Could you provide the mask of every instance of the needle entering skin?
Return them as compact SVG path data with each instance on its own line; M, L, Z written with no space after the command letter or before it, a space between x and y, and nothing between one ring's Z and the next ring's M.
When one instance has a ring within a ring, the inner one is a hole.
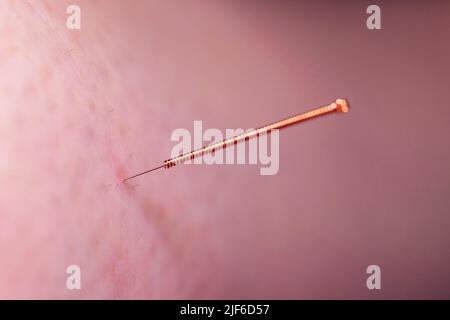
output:
M257 137L262 134L270 133L273 129L281 129L301 122L321 116L335 112L340 113L345 113L349 111L348 103L346 99L337 99L335 102L303 113L259 128L248 131L242 134L210 145L190 152L165 161L164 161L163 165L132 176L123 180L123 182L162 168L168 169L172 167L190 160L215 152L216 150L223 149L230 145L239 143Z
M159 169L164 168L164 165L157 167L140 173L127 178L121 181L126 182L128 180L135 178L140 176L151 172Z

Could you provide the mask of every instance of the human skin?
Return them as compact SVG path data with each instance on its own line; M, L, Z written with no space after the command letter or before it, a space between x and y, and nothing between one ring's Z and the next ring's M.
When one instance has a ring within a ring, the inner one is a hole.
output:
M438 147L448 133L448 108L441 107L447 99L442 65L448 65L449 48L440 37L433 40L418 26L404 29L387 13L385 36L369 34L364 24L365 6L348 6L348 16L339 5L286 5L227 2L204 2L134 1L130 6L121 1L75 1L81 7L82 30L68 30L66 9L73 1L0 1L0 185L0 298L334 298L449 297L448 258L448 229L449 151ZM205 127L249 129L327 103L344 96L357 105L346 115L328 117L281 133L279 174L261 177L257 166L183 166L160 171L123 183L123 178L161 164L170 154L173 144L169 134L177 128L192 128L193 120L202 120ZM373 263L382 266L385 287L377 296L365 288L366 268ZM66 267L78 264L82 273L82 290L66 289ZM438 15L423 28L433 34L446 26L443 7L435 5L429 10ZM319 21L332 21L336 12L341 13L333 31ZM397 43L398 36L417 31L409 43ZM414 21L421 7L413 6L405 21ZM423 118L423 103L429 101L434 112ZM392 12L402 15L401 7L391 6ZM422 47L432 48L433 55L420 51ZM369 64L382 56L378 65Z

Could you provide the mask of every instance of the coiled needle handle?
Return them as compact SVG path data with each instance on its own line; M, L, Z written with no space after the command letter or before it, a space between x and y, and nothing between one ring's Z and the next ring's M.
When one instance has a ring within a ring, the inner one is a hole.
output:
M220 149L225 149L227 146L236 144L243 141L247 141L252 138L257 137L262 134L266 134L275 129L280 129L308 120L322 116L333 112L344 113L349 111L349 106L346 99L337 99L335 102L306 112L259 128L250 130L244 133L207 146L173 158L164 161L163 165L127 178L124 181L137 177L161 168L168 169L185 162L214 152Z

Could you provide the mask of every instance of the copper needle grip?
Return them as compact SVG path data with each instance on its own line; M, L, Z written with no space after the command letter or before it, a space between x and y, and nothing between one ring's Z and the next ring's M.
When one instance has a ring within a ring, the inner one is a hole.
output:
M179 164L183 163L188 160L192 160L198 157L202 157L206 154L212 153L219 149L225 149L228 145L236 144L243 141L247 141L252 138L257 137L262 134L266 134L275 129L281 129L298 123L324 115L334 112L343 113L348 112L349 108L348 103L346 99L337 99L336 101L328 105L317 108L295 116L270 124L259 128L250 130L242 134L210 145L190 152L165 161L164 162L163 167L167 169Z

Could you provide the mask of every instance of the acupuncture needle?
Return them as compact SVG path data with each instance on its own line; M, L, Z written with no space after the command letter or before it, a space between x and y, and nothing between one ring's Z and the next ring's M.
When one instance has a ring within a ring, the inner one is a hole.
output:
M164 161L162 165L157 167L137 174L124 179L123 182L146 174L162 168L168 169L185 162L208 154L213 153L217 150L224 149L230 145L235 145L240 142L249 140L263 134L267 134L276 129L280 129L311 119L335 112L340 113L345 113L349 111L349 106L346 99L337 99L336 101L324 106L313 109L286 119L278 121L268 125L256 129L252 129L244 133L224 140L181 155Z

